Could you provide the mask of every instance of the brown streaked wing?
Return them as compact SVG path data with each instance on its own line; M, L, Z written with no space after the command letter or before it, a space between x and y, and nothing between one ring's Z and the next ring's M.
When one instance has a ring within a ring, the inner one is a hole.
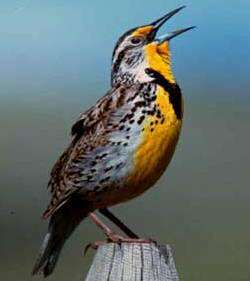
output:
M50 203L43 215L44 218L48 218L51 215L68 200L70 196L80 188L76 185L77 180L76 176L81 173L76 163L86 160L84 158L89 158L92 150L99 146L104 146L108 141L105 134L107 124L109 119L109 115L123 105L124 101L124 95L125 89L121 87L114 90L110 91L104 96L93 106L84 113L80 115L80 117L73 126L71 131L72 135L72 142L55 164L52 170L50 180L48 185L50 188L52 195Z
M119 88L112 91L110 91L104 96L98 100L96 104L80 115L78 119L73 125L71 131L72 137L76 139L79 139L83 134L86 130L90 130L96 127L95 124L99 123L109 115L110 111L114 110L122 104L120 104L123 100L123 95L122 93L126 90L122 87Z

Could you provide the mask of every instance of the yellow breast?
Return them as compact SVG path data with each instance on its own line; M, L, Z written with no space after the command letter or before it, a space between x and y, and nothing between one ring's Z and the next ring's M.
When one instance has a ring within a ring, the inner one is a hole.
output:
M173 155L177 143L181 128L182 120L177 119L177 118L172 105L169 100L169 96L162 87L158 86L156 95L157 95L156 103L159 107L162 116L160 119L155 116L148 115L143 124L143 129L141 137L141 141L134 155L134 170L129 179L131 185L133 185L136 193L141 193L155 183L163 173L170 161Z

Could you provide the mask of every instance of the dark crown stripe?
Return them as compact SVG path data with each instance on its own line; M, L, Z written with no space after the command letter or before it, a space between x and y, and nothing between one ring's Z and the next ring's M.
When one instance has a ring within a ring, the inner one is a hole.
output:
M120 45L124 40L127 36L131 35L136 29L137 28L133 28L129 30L125 33L119 38L113 51L112 57L112 61L117 50Z

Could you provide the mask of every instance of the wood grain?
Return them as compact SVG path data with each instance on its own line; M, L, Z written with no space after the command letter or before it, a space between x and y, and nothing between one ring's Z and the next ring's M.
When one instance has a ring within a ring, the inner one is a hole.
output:
M123 243L120 245L112 243L107 243L99 247L85 281L160 281L179 281L178 273L177 273L171 247L168 245L156 245L153 243Z

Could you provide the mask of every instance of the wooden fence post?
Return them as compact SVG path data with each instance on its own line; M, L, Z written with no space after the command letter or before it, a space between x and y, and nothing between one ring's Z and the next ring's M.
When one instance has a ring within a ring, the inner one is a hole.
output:
M173 256L172 251L169 245L156 245L153 243L123 243L120 245L112 243L107 243L99 247L93 261L85 281L164 281L179 281L178 273L177 273Z

